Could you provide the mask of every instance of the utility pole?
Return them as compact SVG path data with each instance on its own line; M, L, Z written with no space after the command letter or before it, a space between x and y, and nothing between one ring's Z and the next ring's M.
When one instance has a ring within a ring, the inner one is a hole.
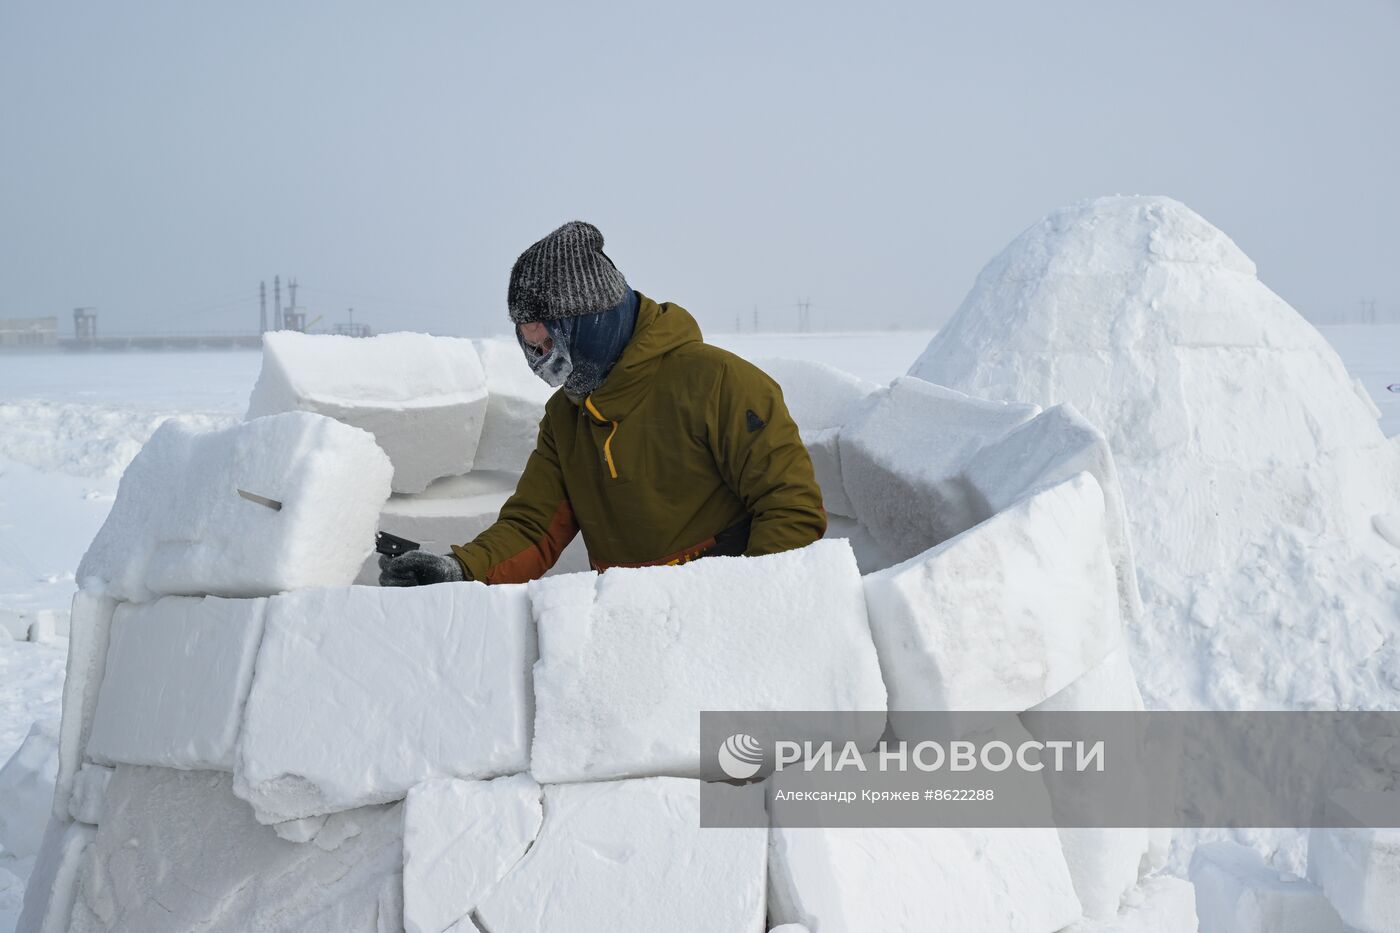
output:
M283 316L281 300L281 294L280 275L274 277L274 294L275 322L274 329L279 331L283 329Z
M266 290L265 281L260 281L260 319L259 334L267 332L267 328Z
M808 332L810 328L810 314L811 300L801 300L796 303L796 307L798 312L798 328L799 332Z
M290 278L288 289L289 287L290 302L289 306L291 310L295 311L298 306L296 297L297 285L295 278Z

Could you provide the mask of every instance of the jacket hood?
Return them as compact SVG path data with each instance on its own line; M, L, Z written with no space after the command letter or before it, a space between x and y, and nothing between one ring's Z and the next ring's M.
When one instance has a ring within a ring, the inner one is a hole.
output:
M682 346L703 341L700 329L694 318L683 308L673 303L660 304L638 292L639 303L634 331L630 340L602 385L588 397L595 409L609 420L622 420L641 401L663 357Z

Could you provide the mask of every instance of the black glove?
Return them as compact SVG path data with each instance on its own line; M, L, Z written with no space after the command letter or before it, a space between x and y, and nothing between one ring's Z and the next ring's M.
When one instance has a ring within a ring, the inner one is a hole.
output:
M466 578L461 564L453 555L434 555L416 549L395 557L381 554L378 560L380 570L379 585L384 586L414 586L448 582L461 582Z

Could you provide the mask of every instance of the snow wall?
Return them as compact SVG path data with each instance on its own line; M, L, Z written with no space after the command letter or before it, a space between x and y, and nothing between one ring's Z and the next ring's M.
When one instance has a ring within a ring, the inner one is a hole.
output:
M1130 656L1155 621L1139 595L1141 532L1128 520L1138 499L1095 421L1059 399L980 398L911 377L880 388L813 363L770 361L812 452L833 524L827 540L797 552L752 559L717 558L682 567L563 573L523 586L446 585L401 591L351 585L371 555L368 534L314 564L313 579L287 580L273 560L233 573L252 537L277 554L298 554L325 529L382 528L437 546L466 539L499 508L530 448L542 401L507 344L476 343L482 386L454 384L440 417L481 416L471 459L490 468L451 478L410 449L418 493L389 493L401 461L362 432L355 394L340 391L335 423L284 391L285 413L158 446L132 464L104 538L142 541L134 558L95 545L74 608L54 813L29 888L21 930L737 930L853 930L1184 931L1198 928L1192 885L1160 874L1168 840L1143 830L698 830L700 709L884 709L896 734L903 709L1138 709L1142 704ZM244 482L287 496L280 511L247 500L218 527L180 540L172 515L138 507L162 484L179 485L197 467L216 471L183 506L195 511ZM1101 255L1137 255L1117 241L1131 232L1092 218L1120 207L1108 200L1085 221ZM282 385L311 386L296 370L323 366L317 352L272 359ZM374 390L364 400L370 431L397 402ZM298 490L316 490L318 508L296 508ZM380 365L391 372L398 351L386 340ZM367 468L336 471L346 458Z

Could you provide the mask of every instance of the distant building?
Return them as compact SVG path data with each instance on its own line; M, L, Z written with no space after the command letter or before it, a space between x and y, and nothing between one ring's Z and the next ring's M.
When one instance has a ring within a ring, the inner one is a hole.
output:
M0 347L34 347L57 346L58 340L56 316L38 318L0 319Z

